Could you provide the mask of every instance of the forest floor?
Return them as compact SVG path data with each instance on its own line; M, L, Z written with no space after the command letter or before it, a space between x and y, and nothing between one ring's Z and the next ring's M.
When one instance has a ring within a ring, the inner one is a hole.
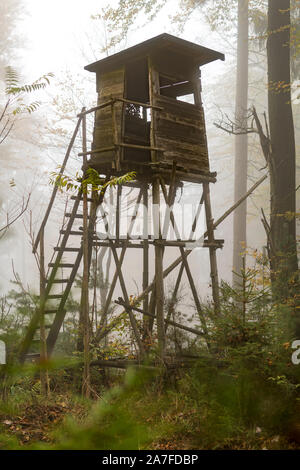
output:
M54 443L55 439L53 433L65 419L68 416L72 416L79 422L83 420L88 414L87 407L83 404L77 403L64 396L56 395L48 399L40 399L34 400L28 404L22 403L16 407L5 409L0 411L0 425L4 434L15 437L21 446L35 442Z
M226 438L221 441L217 439L214 445L211 441L211 429L205 429L205 420L199 419L198 410L186 407L183 411L181 406L171 406L166 412L152 409L147 410L147 403L140 400L133 412L136 420L140 420L143 425L147 425L156 437L141 448L157 450L193 450L197 449L258 450L299 449L299 444L278 435L269 435L259 428L253 431L241 430L240 434L232 438ZM92 404L70 395L52 394L50 398L35 397L33 400L17 404L2 406L0 413L0 450L8 447L3 447L3 437L8 439L13 438L19 449L44 446L55 446L57 442L57 433L65 421L71 418L80 426L88 417ZM132 406L131 400L130 400L126 406ZM203 444L201 445L201 436L203 436Z

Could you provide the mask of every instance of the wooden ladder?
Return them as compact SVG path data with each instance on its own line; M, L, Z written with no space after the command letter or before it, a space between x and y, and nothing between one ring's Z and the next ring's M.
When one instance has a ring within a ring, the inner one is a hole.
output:
M73 225L75 220L83 218L79 210L81 201L83 196L80 188L77 195L70 198L74 201L71 212L64 214L69 219L67 225L60 230L62 237L58 246L54 248L54 262L48 264L50 269L46 280L42 304L36 308L30 321L24 338L19 349L19 358L22 363L27 359L40 358L40 352L36 352L36 343L40 344L41 339L34 339L41 325L41 315L43 315L43 323L48 333L46 336L47 348L47 355L50 356L53 351L56 341L66 314L65 306L80 265L83 255L82 239L79 247L74 248L68 245L69 237L74 235L83 236L83 230L74 230ZM78 116L78 120L64 158L60 171L61 176L65 169L72 149L79 130L82 124L83 135L86 132L86 116L87 112L84 107ZM49 204L33 247L33 252L37 251L38 247L43 241L45 228L55 200L58 189L56 184L53 189ZM89 207L88 223L89 243L89 251L91 254L94 234L94 228L96 220L96 216L97 200L88 199ZM63 256L66 252L75 254L75 258L72 262L64 263ZM69 270L69 274L64 278L56 278L60 267ZM52 292L57 285L62 285L61 293ZM49 305L53 301L58 301L56 306ZM99 201L103 199L104 194L99 198ZM82 137L86 142L86 135Z
M51 355L66 314L65 306L81 262L83 254L82 241L77 248L67 246L71 235L83 235L82 231L76 231L72 230L74 221L81 216L78 211L82 197L80 190L75 198L71 213L66 214L69 219L65 229L61 229L60 233L63 235L59 246L54 248L55 254L54 262L49 263L50 270L46 281L44 307L42 310L45 317L45 327L48 331L47 338L47 354ZM20 359L23 363L25 359L39 357L40 353L33 350L35 342L39 343L39 339L35 340L34 338L40 326L40 308L37 308L28 326L28 328L20 349ZM65 263L62 258L65 252L74 253L75 259L71 262ZM94 215L89 217L89 232L94 232L94 227L96 220L96 214L94 210ZM69 270L69 275L64 278L56 278L60 267ZM53 293L53 290L58 284L62 285L61 294ZM49 301L58 301L57 306L49 306ZM89 212L91 213L91 203Z

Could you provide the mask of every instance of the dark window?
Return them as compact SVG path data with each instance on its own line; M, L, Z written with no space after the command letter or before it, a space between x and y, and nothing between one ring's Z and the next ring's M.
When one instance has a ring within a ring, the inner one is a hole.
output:
M124 139L124 143L131 145L150 146L150 123L151 119L147 108L133 103L130 103L125 105ZM149 100L148 69L147 59L143 59L130 63L126 66L126 83L125 87L126 91L126 99L136 102L148 104ZM127 147L124 152L124 159L134 161L150 161L150 151Z

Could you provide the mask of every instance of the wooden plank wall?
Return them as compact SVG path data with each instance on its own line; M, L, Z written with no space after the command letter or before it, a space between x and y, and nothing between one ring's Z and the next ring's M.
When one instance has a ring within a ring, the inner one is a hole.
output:
M156 114L156 145L161 148L165 149L163 159L173 161L174 159L188 170L199 169L197 170L209 171L209 164L203 108L202 107L183 102L172 98L155 94L154 99L155 105L165 108Z
M125 69L124 68L103 74L97 74L98 105L108 101L113 97L124 98L125 78ZM92 149L99 149L109 147L114 145L114 132L112 118L112 111L110 106L109 106L96 112ZM123 103L118 102L114 105L115 113L115 120L117 124L117 137L119 143L121 141L123 122ZM93 163L100 162L105 163L115 159L115 152L111 151L92 156Z

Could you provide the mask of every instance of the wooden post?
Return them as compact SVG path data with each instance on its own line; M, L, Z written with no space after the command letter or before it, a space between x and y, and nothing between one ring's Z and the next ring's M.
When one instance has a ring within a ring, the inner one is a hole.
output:
M112 121L113 137L115 149L116 158L115 160L116 170L119 171L120 169L120 148L119 144L118 127L115 107L116 103L114 100L111 105Z
M215 314L219 314L220 312L219 284L218 279L217 261L216 254L216 248L213 246L209 246L209 250L211 273L212 293L214 304L214 308ZM209 183L203 183L203 189L205 209L207 229L208 242L213 244L214 240L214 221L212 217L211 205L210 198Z
M107 295L105 306L104 306L100 321L100 327L103 327L104 325L108 310L111 303L112 297L118 278L118 273L117 268L114 275L114 276L110 285L110 287L109 291ZM138 207L140 203L142 196L142 192L140 191L137 199L133 215L131 219L130 226L129 226L127 235L129 237L133 229L136 218ZM126 252L126 245L123 246L120 256L119 261L120 268L122 267L122 263L123 263Z
M147 288L149 281L149 253L148 230L148 186L146 182L142 187L143 195L143 291ZM149 298L148 293L143 300L143 309L148 312ZM145 333L148 323L147 318L144 317L144 331Z
M84 366L83 375L82 392L85 397L89 399L90 393L90 365L89 348L90 336L89 313L89 251L88 216L88 193L87 195L88 186L85 182L83 185L83 195L82 193L83 201L83 272L81 296L82 300L81 302L83 323L83 333L84 355ZM86 115L83 115L82 122L82 148L83 152L87 152L86 131ZM87 158L85 154L83 157L83 178L86 178L87 162Z
M156 318L157 322L158 344L159 354L162 361L164 360L165 348L164 308L164 295L163 272L163 246L155 245L155 283L156 305ZM159 175L154 176L152 187L153 219L155 236L161 237L160 217L159 213L160 209L160 198ZM160 95L159 76L150 58L148 59L149 81L149 89L150 105L155 106L155 95ZM151 151L151 158L152 162L158 161L156 147L156 114L157 112L152 106L151 111L150 144L152 149Z
M121 201L122 187L120 184L117 189L117 193L116 210L116 240L118 241L120 237L120 207Z
M174 312L174 308L177 300L177 296L184 269L184 264L183 262L180 266L179 271L176 282L168 308L168 312L167 314L165 324L166 322L165 331L167 333L168 322Z
M182 246L179 246L179 248L185 269L190 285L199 317L200 318L203 330L207 334L208 332L205 318L202 311L201 305L196 288L191 271L190 270L187 259L186 252ZM177 238L180 238L180 236L174 216L173 211L170 211L170 219L173 227L175 231ZM163 180L161 177L161 185L164 197L167 204L168 204L168 198L166 188ZM207 346L209 347L208 339L207 341Z
M163 272L163 254L164 246L156 244L155 247L155 280L156 302L156 316L157 324L158 346L160 357L163 361L165 352L165 339L164 316L164 295ZM159 177L155 177L153 184L153 216L154 236L161 239L160 212L160 200Z
M217 315L220 311L219 289L218 276L216 253L216 248L211 246L210 245L209 249L211 272L212 293L214 304L214 310ZM214 231L210 197L209 184L207 183L203 183L203 194L204 198L207 228L208 241L213 243L214 237ZM201 90L201 82L200 80L201 74L198 79L195 73L195 79L193 80L194 88L195 104L202 107ZM203 122L206 147L207 147L207 137L205 129L205 119L203 112Z
M265 175L257 181L248 191L243 197L232 206L220 217L213 224L213 229L215 230L235 209L241 203L248 197L252 194L255 189L268 177ZM190 249L186 250L183 256L181 255L168 266L163 272L163 278L167 277L177 266L183 262L183 259L186 259L194 250ZM155 287L156 285L154 276L154 278L143 292L136 297L135 302L136 303L140 301L148 294L152 291L152 297L155 292ZM111 322L111 325L107 327L106 331L100 330L97 335L97 340L99 341L117 324L118 320ZM151 301L150 299L149 311L152 312L151 305ZM205 238L208 234L207 230L204 234Z
M39 243L40 241L40 364L42 368L40 372L41 389L41 393L46 396L48 396L50 391L49 386L49 380L48 371L45 367L47 360L47 347L45 327L45 318L44 314L45 310L45 288L46 284L45 267L44 242L44 228L41 229Z

